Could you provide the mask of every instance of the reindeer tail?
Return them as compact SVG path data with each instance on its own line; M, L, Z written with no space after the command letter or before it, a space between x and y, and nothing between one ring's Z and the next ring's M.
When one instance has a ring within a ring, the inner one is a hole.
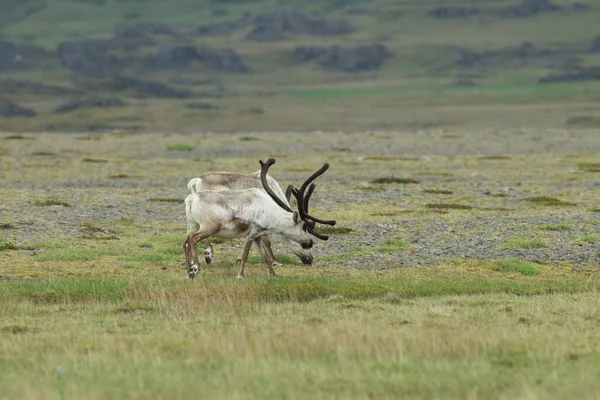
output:
M198 192L200 189L202 180L199 178L193 178L188 182L187 186L190 193L191 194Z

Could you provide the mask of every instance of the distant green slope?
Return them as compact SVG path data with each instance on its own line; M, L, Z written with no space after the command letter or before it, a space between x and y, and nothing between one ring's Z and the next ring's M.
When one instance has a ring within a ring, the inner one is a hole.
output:
M13 42L40 45L51 51L62 41L113 37L115 27L144 22L165 23L183 32L180 37L159 37L159 43L188 43L215 48L231 48L239 54L252 71L246 74L224 73L210 69L166 70L143 70L136 66L125 69L125 74L168 83L180 88L191 89L219 107L221 111L193 112L172 100L166 118L173 118L176 125L186 129L199 125L213 129L234 126L260 129L303 126L310 130L327 126L430 126L429 122L414 122L408 116L424 114L417 120L447 121L470 124L474 116L491 125L508 123L498 112L486 119L485 114L500 106L566 104L559 119L546 118L553 111L537 109L535 116L525 118L528 123L555 124L574 115L597 117L591 110L598 100L598 80L548 86L536 83L540 77L568 72L581 67L600 66L600 52L589 52L590 42L600 34L600 0L582 0L574 6L574 1L514 0L479 1L459 0L449 5L447 1L387 0L278 0L53 0L6 1L0 2L0 23L2 38ZM192 34L201 25L238 20L243 17L281 8L316 13L330 19L344 19L358 29L346 35L296 35L280 41L257 42L245 39L251 27L245 26L225 36L201 37ZM155 126L148 115L156 115L154 107L165 107L151 98L141 106L124 110L88 110L61 117L51 112L64 99L14 94L13 98L40 111L35 119L16 119L2 122L8 127L67 127L79 118L110 126ZM337 45L352 46L373 43L384 44L394 55L373 71L350 73L322 67L316 62L299 63L293 59L293 50L298 45L321 46ZM0 80L10 78L73 85L73 74L56 63L41 69L0 71ZM488 111L469 112L459 118L444 108L452 117L429 117L427 107L457 107L490 107ZM213 82L219 89L226 88L231 95L223 97L205 95L214 88L181 82ZM468 16L441 18L433 16L457 13L473 13ZM122 124L123 115L134 114L135 123ZM267 111L262 113L248 113L244 110L258 107ZM142 49L138 57L153 53L157 49ZM313 118L295 118L299 112L309 113ZM402 116L397 110L417 110ZM529 14L523 16L513 15L507 12ZM381 108L395 111L382 113Z

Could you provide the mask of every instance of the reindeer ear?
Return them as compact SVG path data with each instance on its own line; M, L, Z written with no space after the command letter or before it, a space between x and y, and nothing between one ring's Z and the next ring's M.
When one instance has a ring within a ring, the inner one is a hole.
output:
M293 214L293 219L295 224L297 224L301 222L301 219L299 213L296 211L294 211Z

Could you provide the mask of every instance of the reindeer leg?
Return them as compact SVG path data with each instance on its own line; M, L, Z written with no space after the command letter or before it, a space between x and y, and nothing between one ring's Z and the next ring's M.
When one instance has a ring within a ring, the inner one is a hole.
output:
M191 248L190 247L190 239L188 234L183 244L184 253L185 259L185 264L187 268L189 268L191 260L190 257L191 256L190 253Z
M278 264L276 260L272 257L272 253L269 253L266 242L264 240L264 236L260 236L253 241L256 245L262 258L265 262L271 276L276 276L272 266Z
M280 265L282 265L275 257L273 253L272 247L272 243L268 234L265 235L261 237L264 247L265 250L270 260L270 264L273 266Z
M246 240L242 254L240 266L240 269L236 277L238 279L243 279L244 271L244 269L247 259L249 253L252 245L255 239L250 236L248 236Z
M220 227L212 227L203 229L201 226L200 230L192 234L188 234L188 250L191 254L191 264L188 269L188 278L193 279L197 276L199 269L199 262L197 250L197 246L198 242L207 238L217 233L220 229ZM185 249L185 242L184 247Z
M213 252L213 248L211 244L208 239L209 238L207 238L203 240L203 242L205 246L204 254L205 258L205 262L208 264L211 264Z

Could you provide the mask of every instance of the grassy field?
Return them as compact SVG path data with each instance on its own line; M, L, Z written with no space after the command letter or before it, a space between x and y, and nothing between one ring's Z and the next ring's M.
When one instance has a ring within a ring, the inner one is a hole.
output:
M597 399L600 391L600 317L598 231L600 220L597 182L600 151L595 130L433 130L362 133L158 134L0 135L0 332L0 399L42 399L203 398L210 399L307 398ZM271 279L254 250L243 282L235 279L241 241L215 241L215 259L194 282L185 280L182 244L185 235L183 205L187 180L205 170L255 171L259 159L273 155L278 160L271 172L282 185L298 183L325 160L333 166L319 181L312 208L317 216L339 220L328 242L315 245L315 264L306 267L282 246L274 249L283 266L274 267L280 278Z

